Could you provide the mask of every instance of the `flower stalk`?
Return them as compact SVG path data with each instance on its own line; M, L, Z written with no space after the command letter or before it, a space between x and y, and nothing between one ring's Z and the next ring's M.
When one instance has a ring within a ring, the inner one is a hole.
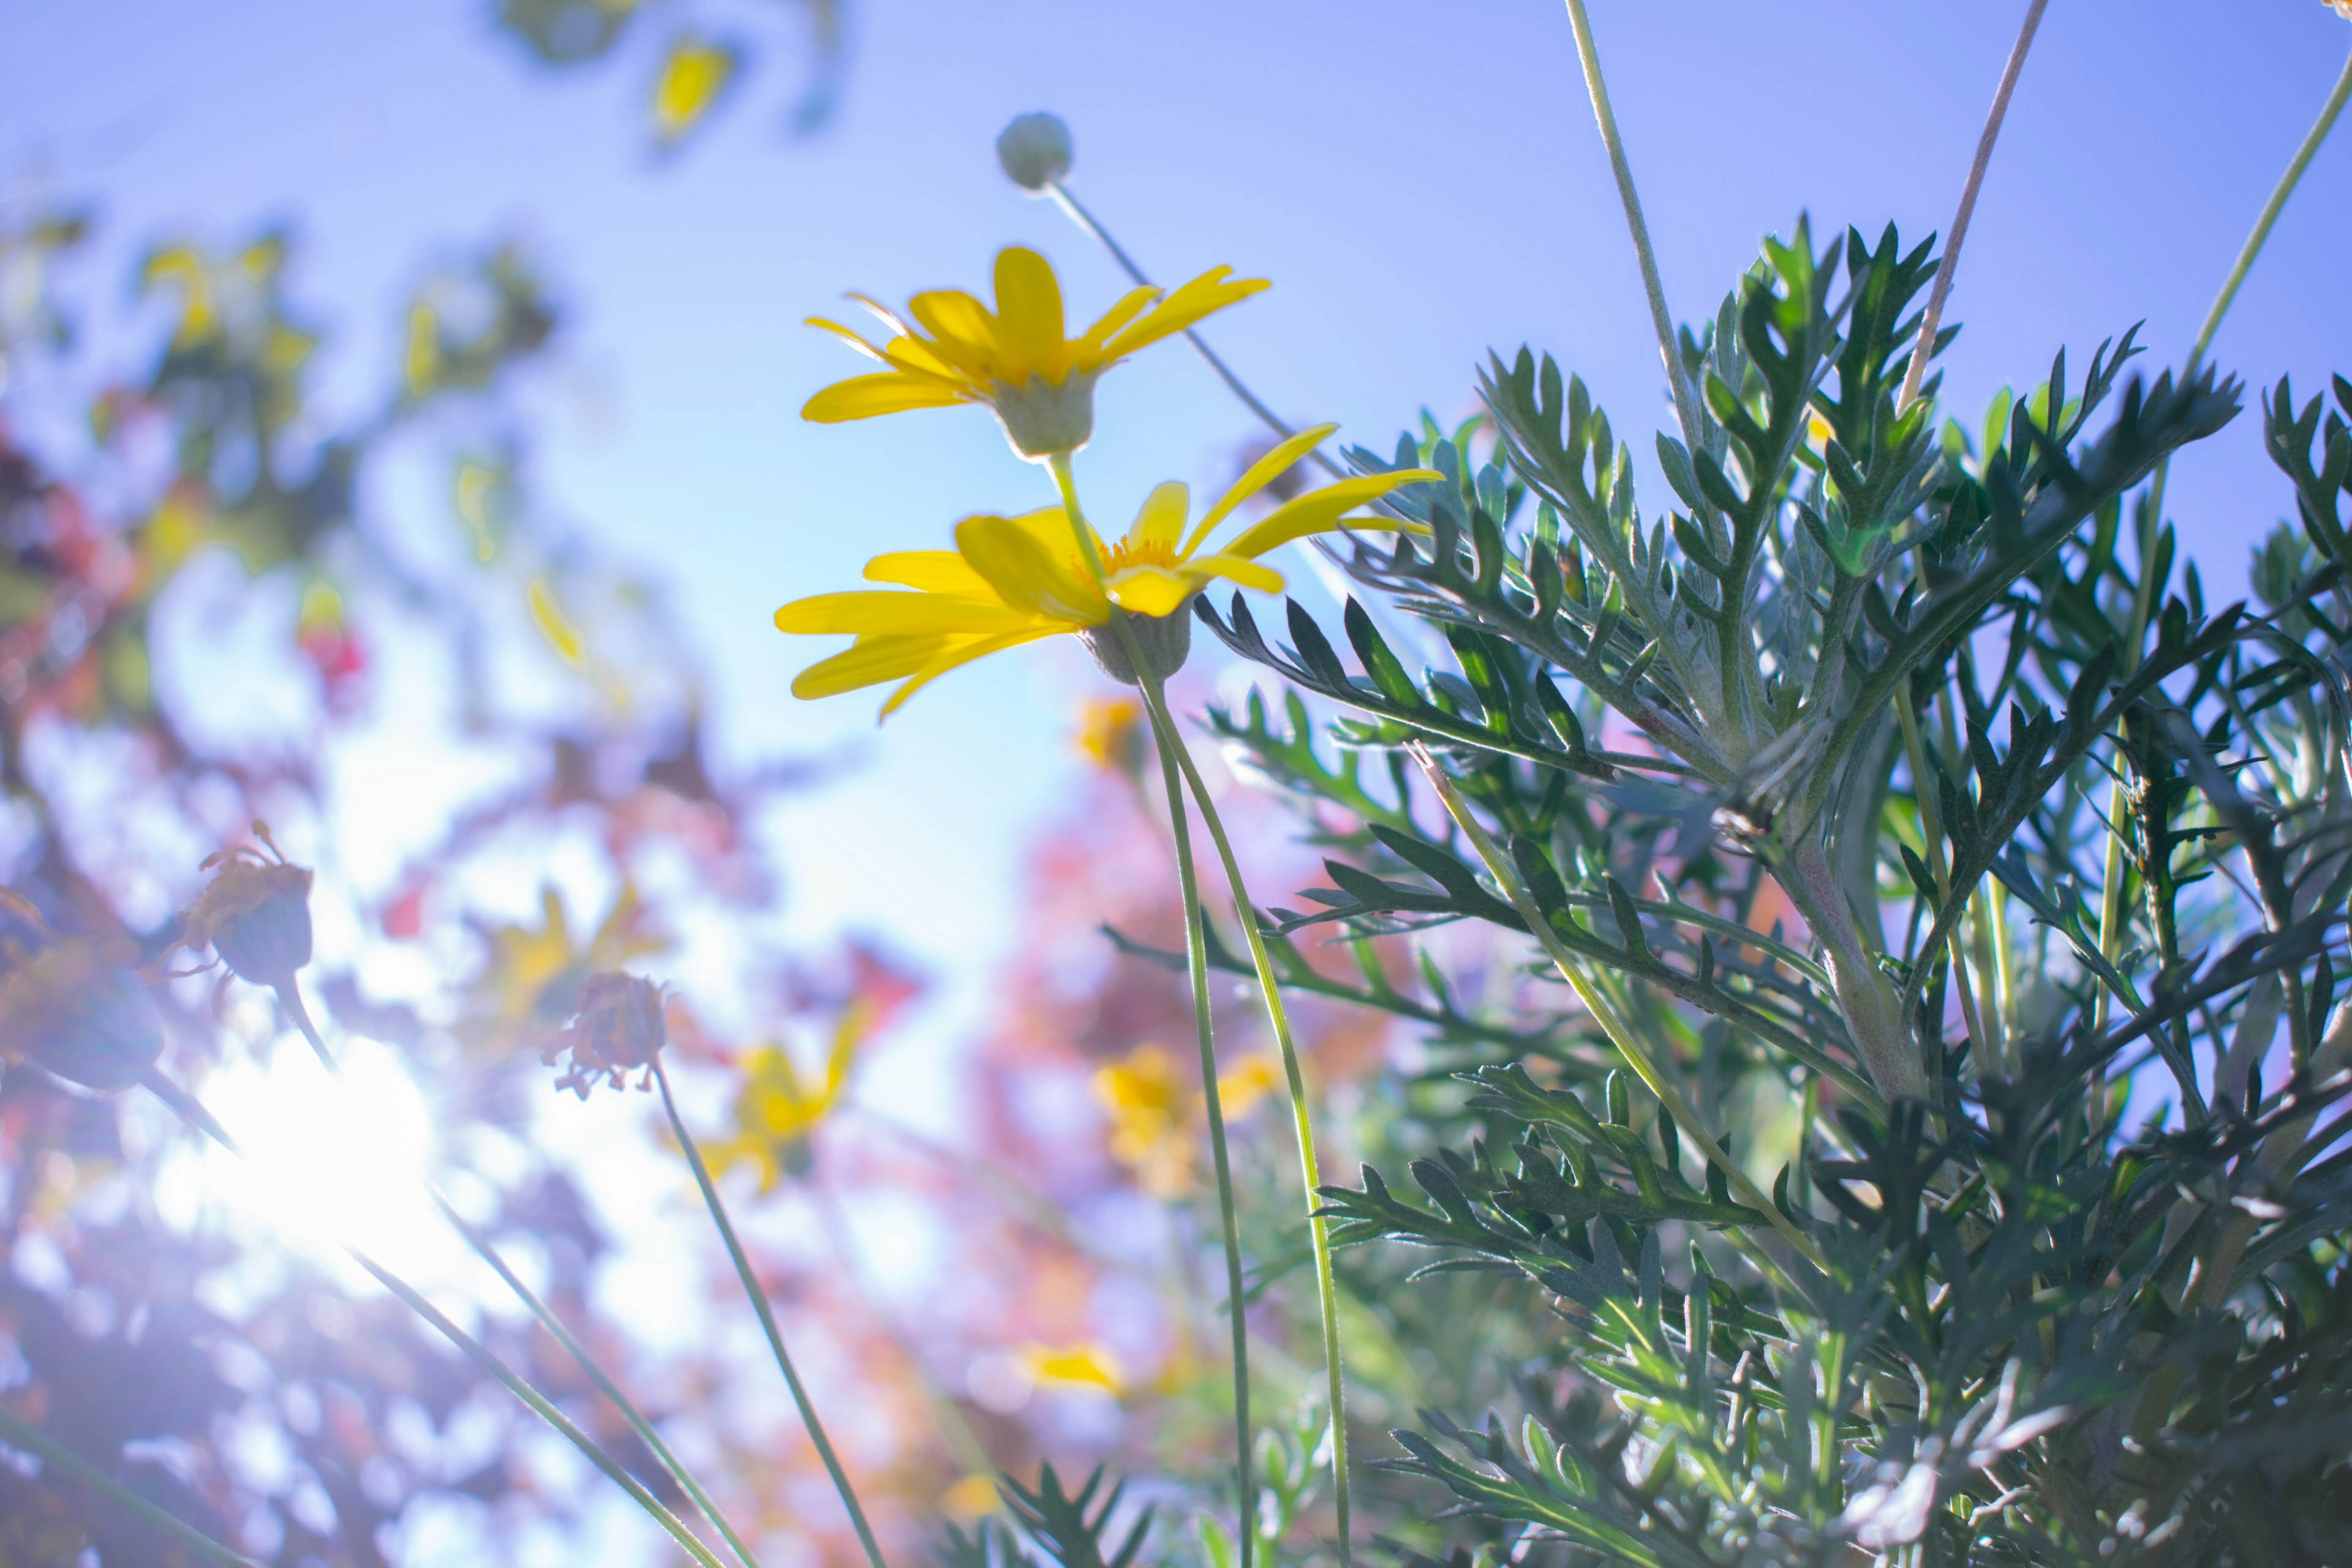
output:
M255 1561L227 1548L126 1487L71 1450L0 1405L0 1440L40 1458L46 1467L53 1467L106 1496L111 1501L178 1542L202 1561L232 1568L261 1568Z
M793 1363L772 1309L741 1246L697 1144L678 1111L664 1068L657 1059L649 1068L667 1116L785 1379L802 1420L843 1502L871 1568L888 1568L853 1487L835 1453Z

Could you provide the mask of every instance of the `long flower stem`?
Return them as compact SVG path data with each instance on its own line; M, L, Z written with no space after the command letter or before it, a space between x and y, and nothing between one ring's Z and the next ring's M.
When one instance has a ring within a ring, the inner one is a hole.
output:
M1590 99L1610 161L1638 261L1654 326L1685 440L1693 454L1701 450L1697 406L1683 366L1653 247L1630 165L1605 84L1583 0L1565 0Z
M723 1537L745 1568L760 1568L759 1562L705 1490L641 1413L551 1309L516 1275L488 1238L456 1211L442 1193L436 1189L430 1194L436 1207L571 1357L619 1412Z
M1179 763L1183 742L1163 721L1166 702L1157 681L1147 689L1147 705L1162 768L1183 908L1189 976L1225 1256L1232 1349L1239 1510L1237 1534L1243 1568L1250 1568L1254 1556L1257 1518L1249 1394L1245 1291L1238 1225L1214 1044L1203 917Z
M495 1354L437 1310L410 1285L356 1248L346 1246L346 1252L398 1299L436 1329L553 1427L626 1492L677 1542L700 1568L726 1568L685 1525L606 1451Z
M758 1317L806 1429L843 1502L872 1568L887 1567L850 1482L798 1375L771 1308L731 1224L697 1144L677 1110L666 1071L657 1060L651 1068L670 1125L683 1151L747 1295Z
M1342 1363L1336 1287L1326 1220L1320 1215L1320 1178L1304 1076L1276 973L1235 856L1207 787L1187 749L1179 742L1172 751L1217 851L1253 960L1268 1019L1283 1059L1301 1166L1317 1279L1328 1384L1338 1542L1342 1563L1351 1563L1350 1516ZM1155 680L1143 688L1158 731L1173 738L1175 731L1161 685Z
M171 1538L202 1561L235 1568L260 1568L254 1561L226 1547L114 1479L78 1454L0 1406L0 1440L39 1458L45 1465L68 1474Z
M1237 1531L1243 1568L1252 1568L1256 1531L1256 1510L1249 1398L1245 1297L1238 1225L1215 1057L1203 919L1179 769L1190 762L1180 737L1167 721L1162 681L1150 677L1139 645L1123 613L1113 609L1111 623L1143 692L1161 763L1187 935L1188 967L1224 1243L1233 1352L1239 1511ZM1077 498L1070 458L1065 453L1053 458L1050 468L1083 557L1098 587L1108 597L1102 562Z
M2046 7L2047 0L2032 0L2006 63L1974 157L1930 292L1896 406L1898 413L1907 409L1919 394L1966 235L2013 90Z

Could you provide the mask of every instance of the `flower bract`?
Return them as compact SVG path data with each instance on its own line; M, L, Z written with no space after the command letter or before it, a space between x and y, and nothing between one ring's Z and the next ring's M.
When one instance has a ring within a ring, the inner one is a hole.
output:
M1268 286L1264 279L1232 279L1230 267L1213 268L1167 294L1149 286L1131 289L1080 336L1067 337L1061 289L1050 264L1036 252L1017 246L1000 252L995 268L996 310L961 289L916 294L907 307L913 324L868 298L856 295L894 334L879 345L828 319L810 320L890 368L822 389L803 408L803 417L821 423L843 422L907 410L973 403L995 411L1016 451L1033 459L1076 450L1091 437L1093 384L1104 370L1139 349L1182 331L1206 316Z
M1349 514L1403 486L1442 478L1433 470L1411 469L1352 478L1296 496L1213 549L1208 538L1232 512L1296 463L1336 427L1328 425L1303 431L1273 447L1190 527L1188 487L1174 481L1152 490L1126 535L1115 542L1096 542L1105 577L1097 587L1064 509L1055 506L1016 517L976 515L957 525L955 550L889 553L870 561L865 576L897 588L833 593L799 600L777 611L776 626L789 634L854 634L855 646L804 670L793 685L794 695L810 700L895 681L900 683L882 710L885 717L937 676L991 653L1058 634L1078 634L1108 625L1116 610L1155 619L1182 613L1205 585L1220 578L1277 594L1284 580L1258 558L1285 542L1343 529L1393 530L1413 526L1394 518Z

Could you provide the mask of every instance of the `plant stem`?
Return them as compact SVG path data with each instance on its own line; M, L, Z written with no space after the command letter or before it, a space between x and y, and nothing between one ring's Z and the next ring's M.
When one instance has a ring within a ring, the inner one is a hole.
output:
M712 1181L698 1146L680 1117L664 1067L657 1059L651 1068L670 1125L682 1149L746 1293L759 1319L807 1431L844 1504L871 1567L887 1568L877 1543L849 1480L797 1373L772 1312Z
M509 1268L487 1237L456 1211L436 1187L429 1193L436 1206L583 1370L598 1390L610 1401L719 1532L746 1568L761 1568L756 1558L703 1489L646 1418L556 1314Z
M1601 993L1576 957L1559 939L1519 877L1426 748L1416 742L1407 747L1487 870L1590 1013L1659 1102L1675 1118L1680 1129L1725 1174L1746 1205L1758 1211L1789 1245L1816 1268L1827 1272L1827 1264L1816 1247L1722 1150L1682 1090L1660 1068L1615 1005Z
M75 1478L168 1536L205 1562L238 1568L261 1568L254 1561L226 1547L113 1479L79 1455L0 1405L0 1440L39 1458L44 1463Z
M329 1049L310 1015L302 998L297 978L289 973L285 979L274 984L273 989L288 1016L312 1048L330 1073L340 1077L342 1069Z
M1907 684L1897 691L1896 707L1918 801L1923 838L1928 850L1928 864L1937 889L1939 906L1949 900L1950 878L1944 852L1940 814L1912 698ZM1972 1068L1980 1077L1988 1068L1987 1040L1969 981L1969 973L1959 932L1948 932L1946 943L1965 1026L1969 1037Z
M1239 1495L1238 1531L1242 1568L1250 1568L1254 1554L1257 1512L1249 1399L1244 1282L1237 1216L1213 1037L1203 914L1179 765L1182 742L1162 720L1166 710L1162 684L1154 680L1147 689L1147 703L1160 762L1178 867L1187 939L1187 963L1225 1254L1232 1344Z
M345 1251L397 1298L433 1326L572 1443L656 1520L702 1568L726 1568L694 1534L613 1457L500 1359L442 1313L412 1287L355 1247L345 1246Z
M1110 622L1137 676L1162 765L1187 936L1187 952L1204 1098L1219 1195L1228 1280L1228 1303L1233 1346L1241 1568L1251 1568L1256 1529L1256 1507L1249 1404L1245 1298L1237 1216L1218 1078L1205 946L1206 934L1179 770L1190 762L1181 738L1167 721L1163 682L1152 678L1124 613L1113 606ZM1050 465L1068 520L1088 569L1108 602L1108 589L1098 551L1080 505L1068 455L1055 455ZM1314 1184L1310 1180L1307 1198L1314 1203Z
M1699 436L1701 426L1695 396L1684 371L1675 332L1634 181L1607 90L1583 0L1565 0L1590 99L1609 158L1636 253L1654 329L1686 447L1695 456L1702 449Z
M1334 1275L1326 1221L1321 1215L1319 1166L1315 1149L1307 1087L1276 975L1237 860L1209 792L1188 750L1179 742L1172 750L1219 857L1252 957L1269 1022L1284 1064L1302 1172L1318 1285L1331 1426L1336 1523L1341 1564L1351 1563L1350 1515L1342 1363ZM1157 727L1172 737L1175 730L1161 688L1156 683L1143 688Z
M2008 58L1971 165L1922 319L1896 407L1898 415L1907 410L1918 395L1970 220L2011 98L2047 5L2047 0L2032 0L2018 37Z

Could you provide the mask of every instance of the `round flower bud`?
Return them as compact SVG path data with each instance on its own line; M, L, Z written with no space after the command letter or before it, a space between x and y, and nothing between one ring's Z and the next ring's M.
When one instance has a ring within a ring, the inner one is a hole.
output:
M1162 681L1181 668L1189 655L1192 617L1189 602L1165 616L1148 616L1115 609L1113 621L1083 629L1078 635L1105 675L1121 684L1134 686L1141 684L1118 627L1123 623L1132 638L1147 676Z
M1010 122L997 139L996 149L1003 171L1017 184L1032 194L1041 195L1068 174L1073 160L1072 140L1067 126L1058 116L1042 111L1020 115Z
M135 1086L161 1055L165 1042L161 1017L145 984L129 968L110 959L94 942L67 937L23 959L0 984L0 1042L61 1079L102 1092L117 1092Z
M576 1018L542 1050L542 1062L552 1066L568 1051L572 1061L554 1087L573 1089L583 1100L600 1078L616 1089L624 1087L625 1072L637 1068L646 1069L641 1087L649 1087L655 1057L667 1042L662 988L649 980L613 971L590 974L581 984Z

